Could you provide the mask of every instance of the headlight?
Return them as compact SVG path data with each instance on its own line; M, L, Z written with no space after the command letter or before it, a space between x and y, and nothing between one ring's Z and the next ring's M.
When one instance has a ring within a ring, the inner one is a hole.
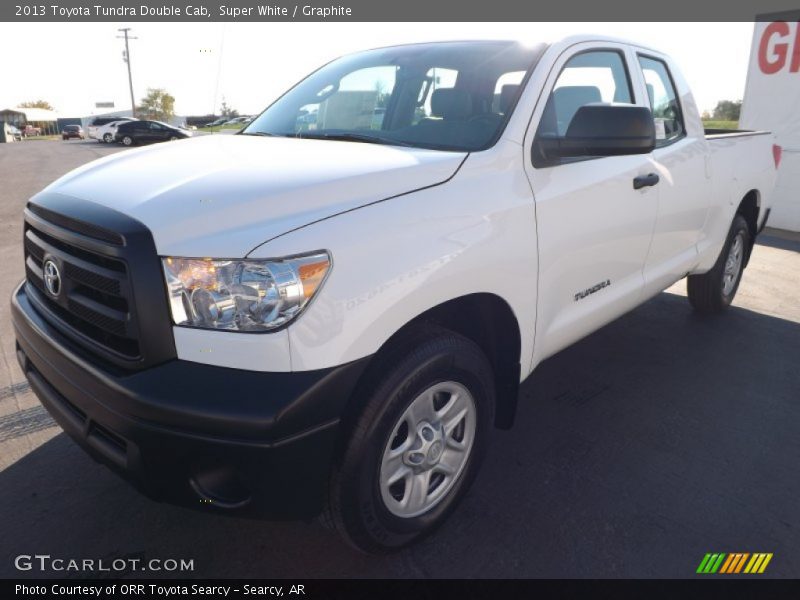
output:
M330 268L331 261L328 252L276 260L223 260L178 258L170 257L162 259L169 296L173 322L178 325L233 331L267 331L284 325L297 317L320 288Z

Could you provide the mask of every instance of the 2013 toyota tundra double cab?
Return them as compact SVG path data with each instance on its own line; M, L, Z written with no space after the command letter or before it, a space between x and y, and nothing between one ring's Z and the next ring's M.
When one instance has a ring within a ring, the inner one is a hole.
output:
M720 313L732 302L757 235L767 218L780 150L768 132L704 132L693 96L672 60L658 51L622 41L586 36L544 46L492 41L434 43L377 49L336 59L297 84L237 135L215 135L114 154L76 169L31 198L24 213L25 280L11 298L19 361L33 389L62 428L90 453L155 498L204 510L273 518L308 518L319 514L357 548L380 552L406 545L439 525L465 494L478 469L493 427L511 427L520 383L545 359L687 276L689 302L700 313Z

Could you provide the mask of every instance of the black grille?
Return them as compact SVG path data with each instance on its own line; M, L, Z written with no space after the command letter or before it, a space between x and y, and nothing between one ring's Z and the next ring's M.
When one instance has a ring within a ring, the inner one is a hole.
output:
M60 214L38 205L30 204L29 208L33 213L54 224L65 229L96 239L117 245L121 245L125 242L120 234L99 226L76 219Z
M121 297L121 286L119 280L101 275L68 262L65 266L65 272L67 277L72 280L85 285L101 292L117 297Z
M120 318L106 315L72 299L68 299L68 310L78 317L96 327L107 331L120 337L125 337L127 334L127 329L125 319L127 315L120 313Z
M139 221L102 205L54 193L43 192L25 210L24 243L27 284L25 289L35 309L55 328L80 352L93 354L102 364L131 370L144 368L176 357L162 268L151 232ZM49 259L53 261L60 275L61 288L54 294L48 291L44 278L44 269Z
M36 300L63 323L94 342L128 359L138 359L140 353L134 315L130 311L128 276L126 264L122 261L77 247L46 232L29 221L25 229L26 269L27 279L39 292ZM61 289L57 297L48 292L44 283L43 265L46 260L52 260L57 266L60 273Z

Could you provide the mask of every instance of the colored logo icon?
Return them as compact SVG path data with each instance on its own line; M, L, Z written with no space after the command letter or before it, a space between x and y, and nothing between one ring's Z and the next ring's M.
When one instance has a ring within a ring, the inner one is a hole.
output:
M764 573L773 556L773 553L707 553L702 560L695 573L702 574L759 574Z

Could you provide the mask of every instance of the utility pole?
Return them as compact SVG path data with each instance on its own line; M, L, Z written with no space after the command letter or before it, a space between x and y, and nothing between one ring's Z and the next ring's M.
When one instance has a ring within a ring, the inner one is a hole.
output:
M125 43L125 48L123 60L127 63L128 76L130 93L132 116L134 119L136 116L136 110L132 80L131 65L129 46L129 39L139 39L133 36L129 36L129 32L132 28L121 28L117 31L123 32L124 36L117 36L118 40L124 37Z

